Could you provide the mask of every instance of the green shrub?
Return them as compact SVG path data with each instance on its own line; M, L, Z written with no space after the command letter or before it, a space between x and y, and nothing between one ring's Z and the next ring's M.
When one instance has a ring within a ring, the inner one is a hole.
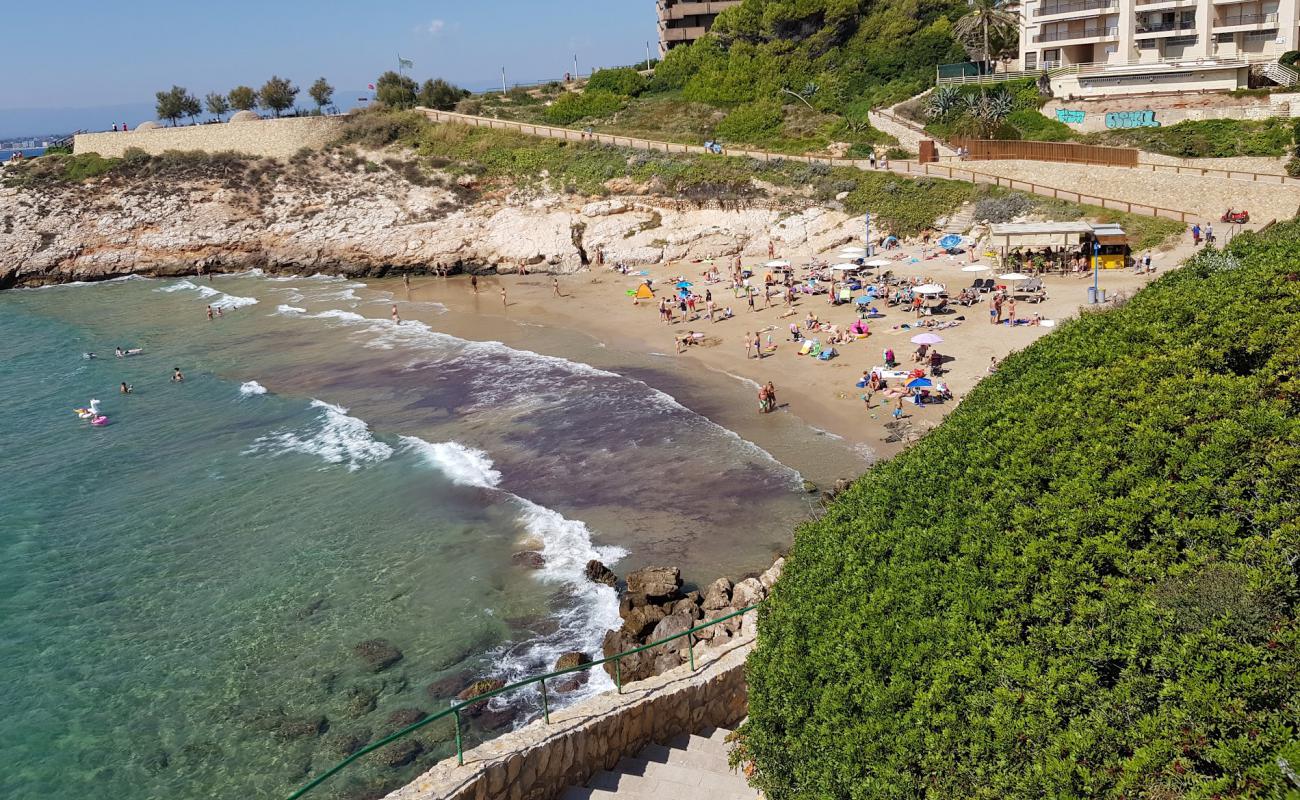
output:
M908 160L916 158L916 154L910 152L904 148L895 146L889 148L885 151L885 155L888 159L895 160Z
M340 143L358 145L368 148L379 148L410 137L427 125L427 119L421 113L414 111L394 111L375 109L348 115L339 138Z
M627 101L626 97L605 91L587 91L580 93L567 93L547 108L543 115L546 121L558 125L567 125L584 119L610 116L623 108Z
M647 83L646 79L634 69L627 67L598 70L591 75L585 87L586 92L599 91L609 92L616 95L637 96L645 90Z
M1008 116L1006 122L1017 130L1018 138L1026 140L1059 142L1068 141L1074 138L1074 132L1065 124L1050 118L1035 110L1018 110Z
M1293 156L1285 163L1285 170L1287 175L1291 177L1300 177L1300 156Z
M733 111L716 126L716 135L724 140L753 143L758 143L780 132L784 115L781 105L773 99L745 105Z
M1245 120L1223 119L1180 122L1173 126L1109 131L1083 137L1095 143L1137 147L1149 151L1172 156L1194 158L1248 156L1280 156L1286 154L1293 138L1291 121L1278 118L1261 120Z
M1206 252L1107 313L1086 314L1004 361L935 430L902 454L873 468L828 508L824 517L799 528L782 576L760 613L757 646L748 659L749 717L740 735L757 768L756 784L773 800L800 798L1291 797L1295 792L1277 759L1298 756L1296 675L1300 673L1300 501L1300 222L1292 221L1260 234L1241 234L1221 252Z
M1278 59L1278 63L1284 66L1290 67L1294 66L1297 61L1300 61L1300 51L1292 50L1284 53Z

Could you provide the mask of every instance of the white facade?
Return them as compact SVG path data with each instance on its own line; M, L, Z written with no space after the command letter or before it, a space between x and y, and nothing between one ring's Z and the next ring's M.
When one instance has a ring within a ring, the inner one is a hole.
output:
M1029 70L1085 64L1127 65L1198 59L1203 70L1207 60L1259 61L1297 48L1300 0L1025 0L1019 8L1022 17L1020 69ZM1168 82L1179 83L1177 76L1169 75Z

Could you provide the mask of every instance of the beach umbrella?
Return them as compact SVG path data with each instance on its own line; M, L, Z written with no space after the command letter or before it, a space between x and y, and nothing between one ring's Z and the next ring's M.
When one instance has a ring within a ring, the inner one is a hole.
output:
M859 305L867 305L873 301L873 297L868 295L864 295L857 298L855 302Z
M990 271L992 268L985 266L976 264L967 266L961 268L961 271L966 272L979 272Z
M790 266L790 261L782 259L778 259L767 262L764 266L771 268L781 268Z
M871 267L880 267L889 266L892 262L886 259L873 259L873 260L865 262L864 266Z
M840 253L859 254L864 254L868 251L864 248L853 246L846 246L840 249Z
M938 244L940 247L946 250L950 250L959 246L962 242L962 237L957 234L950 233L939 239Z
M850 263L841 263L830 267L834 271L855 271L861 268L858 265Z
M939 294L945 291L945 287L935 284L926 284L916 287L913 291L919 294Z
M933 383L930 379L922 377L923 378L917 378L910 381L906 384L907 388L925 388L932 387Z
M912 343L920 345L936 345L943 342L942 337L932 333L922 333L911 338Z
M1004 274L998 276L1000 280L1013 281L1027 280L1031 276L1013 272Z
M677 288L688 288L694 285L688 281L681 281L676 284Z

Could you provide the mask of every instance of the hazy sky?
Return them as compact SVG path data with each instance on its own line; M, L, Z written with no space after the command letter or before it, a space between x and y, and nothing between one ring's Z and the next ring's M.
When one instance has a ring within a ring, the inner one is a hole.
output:
M322 74L339 90L362 89L384 70L396 68L397 53L416 62L411 74L418 79L441 76L471 88L485 88L499 81L503 65L511 82L561 77L578 54L580 71L643 59L647 40L655 48L655 0L378 0L343 2L332 0L224 0L218 3L187 0L65 0L47 8L21 2L7 13L0 58L0 134L11 128L19 115L4 120L6 110L88 108L152 104L154 92L178 83L199 96L243 83L256 87L273 73L290 78L304 89Z

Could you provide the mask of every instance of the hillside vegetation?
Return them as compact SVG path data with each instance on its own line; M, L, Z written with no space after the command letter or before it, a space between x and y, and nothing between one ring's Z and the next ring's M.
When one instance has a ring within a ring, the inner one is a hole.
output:
M524 98L524 92L466 100L463 110L565 125L589 126L601 131L697 144L709 136L791 154L823 150L833 142L885 148L897 142L868 124L867 110L909 98L933 83L935 64L964 60L964 52L952 37L952 22L965 12L966 4L957 0L749 0L720 14L710 35L690 45L672 49L647 80L631 69L598 71L583 91L558 94L555 86Z
M906 453L873 469L798 534L783 577L761 613L757 648L749 659L750 712L742 731L745 753L757 766L757 783L774 800L795 798L1040 797L1297 798L1300 757L1300 497L1300 221L1240 236L1221 253L1205 252L1107 314L1087 314L1005 361L936 429Z

